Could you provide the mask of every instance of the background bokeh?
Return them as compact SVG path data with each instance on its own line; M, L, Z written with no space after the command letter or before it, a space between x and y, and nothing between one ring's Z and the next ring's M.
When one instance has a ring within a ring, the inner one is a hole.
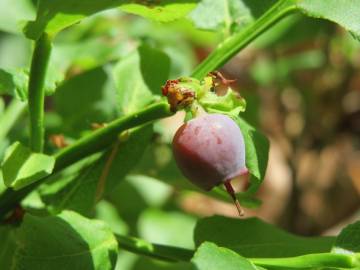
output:
M300 15L292 15L275 26L235 57L220 70L226 78L237 80L232 86L247 100L247 110L242 115L247 121L261 130L269 139L271 143L268 168L265 181L256 196L263 202L258 208L247 210L247 216L257 216L297 234L306 235L336 234L343 226L360 217L360 43L344 30L329 22L307 18ZM56 93L46 99L47 152L51 153L57 150L54 140L60 133L68 144L89 132L94 123L105 123L122 114L117 108L117 99L112 90L118 82L114 78L114 66L134 50L141 42L164 50L171 59L171 79L189 75L197 63L206 57L223 38L224 33L195 30L190 22L183 20L164 25L111 10L91 17L59 34L55 41L47 83L49 92L56 87ZM193 248L192 233L197 218L214 214L236 216L237 212L232 204L201 193L183 178L173 162L170 143L173 134L182 121L182 114L155 124L156 134L142 157L133 157L140 161L130 176L126 176L105 200L101 201L91 215L104 220L111 225L114 232L139 236L152 242ZM17 27L8 16L0 23L0 67L27 76L24 67L29 66L32 44L16 32ZM47 203L50 211L56 211L58 204L56 194L67 190L54 184L53 189L33 193L24 204L36 209ZM118 269L165 269L165 265L121 251L122 259ZM26 112L8 138L0 142L0 159L11 140L27 141ZM7 95L0 98L0 114L10 99ZM31 17L33 7L29 3L29 10L23 11ZM245 188L244 179L238 182L238 189ZM81 213L86 211L80 207L73 209Z

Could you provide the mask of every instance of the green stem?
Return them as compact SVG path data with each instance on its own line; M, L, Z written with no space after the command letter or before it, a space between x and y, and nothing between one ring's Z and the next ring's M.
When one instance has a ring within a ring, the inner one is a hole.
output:
M103 128L96 130L90 135L82 138L73 144L63 149L55 155L56 161L54 171L58 171L79 160L94 153L98 152L112 145L116 140L120 134L122 132L128 129L162 118L169 116L173 113L170 112L169 106L167 102L160 102L149 106L146 108L135 113L127 115L112 122Z
M161 260L174 262L179 261L189 261L192 257L194 252L192 250L184 249L185 248L174 247L150 243L142 239L132 238L132 237L116 235L117 240L120 248L137 254L142 255Z
M35 152L42 152L44 143L44 108L45 90L44 86L47 68L51 52L51 42L49 38L45 33L36 41L34 51L32 57L28 89L29 114L30 120L30 148Z
M24 113L26 106L26 102L22 102L14 98L11 102L7 107L5 111L0 117L0 141L2 141L21 115Z
M310 254L301 256L285 258L253 258L248 260L258 266L264 267L268 269L307 269L328 268L357 269L359 266L360 261L359 255L349 254L321 253L316 254ZM133 238L125 236L115 235L118 241L119 247L134 253L151 257L157 259L168 261L188 261L192 258L194 251L186 249L174 247L153 244L141 239Z
M355 268L360 266L356 255L346 254L324 253L320 253L318 254L310 254L296 257L284 258L254 258L249 260L256 265L271 269L306 269L329 268L335 268L350 269Z
M350 269L359 267L359 255L349 254L321 253L316 254L310 254L296 257L284 258L253 258L249 260L256 265L270 269L305 269L328 268L335 268ZM134 253L151 257L157 259L168 261L190 261L195 251L176 247L153 244L141 239L124 236L116 235L119 247Z
M68 147L65 148L55 155L56 160L53 174L76 162L90 155L103 150L112 145L117 139L120 133L131 128L163 118L172 115L169 106L167 102L160 102L155 104L151 105L144 109L118 119L108 124L106 127L96 130L91 134L80 139L76 142ZM0 197L0 219L2 218L15 206L32 191L49 178L44 178L22 189L15 191L11 189L7 189Z
M199 79L205 77L208 73L217 69L238 53L241 49L245 48L248 44L281 19L296 10L296 6L294 5L294 1L286 0L280 0L275 4L258 19L254 22L246 27L242 30L227 39L214 50L204 61L199 64L193 72L192 77Z

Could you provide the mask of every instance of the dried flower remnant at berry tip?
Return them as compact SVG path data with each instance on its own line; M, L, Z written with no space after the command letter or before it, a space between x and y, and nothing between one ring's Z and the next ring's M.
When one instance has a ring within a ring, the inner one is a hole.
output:
M182 81L179 79L175 80L168 80L165 85L165 86L162 87L162 94L167 97L168 101L169 102L171 111L175 111L183 109L190 106L194 102L195 98L195 92L192 90L182 85Z

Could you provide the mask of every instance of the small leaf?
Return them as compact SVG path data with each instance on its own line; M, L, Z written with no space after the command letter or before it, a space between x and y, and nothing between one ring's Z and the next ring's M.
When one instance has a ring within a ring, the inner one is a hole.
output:
M8 148L6 153L5 158L2 164L2 173L5 185L11 187L17 190L37 181L50 174L51 174L55 163L55 159L54 157L39 153L34 153L28 148L24 146L19 142L16 142Z
M40 217L27 214L18 230L18 248L15 254L13 270L28 269L50 269L54 270L67 269L80 270L84 269L103 270L107 270L114 269L117 256L117 241L108 226L104 223L100 221L87 219L74 212L69 211L65 211L56 216Z
M313 253L329 252L334 241L334 238L328 237L319 237L309 238L293 235L265 222L255 218L243 219L236 219L217 216L201 219L196 226L194 239L196 246L200 246L205 241L210 241L220 246L229 248L243 256L253 258L264 257L285 257L298 256Z
M241 130L244 137L246 156L246 165L249 171L252 176L250 180L251 180L251 185L247 192L247 193L252 194L256 192L264 179L267 166L269 149L269 142L267 138L246 122L246 121L239 117L238 116L235 120Z
M240 112L244 112L246 107L246 101L230 88L229 88L224 96L219 96L213 92L209 91L198 101L203 106L206 111L213 113L221 113L230 115L236 117L238 116Z
M222 247L219 247L213 243L205 242L198 248L194 256L191 261L196 267L196 270L217 270L221 269L232 270L256 270L257 268L250 262L233 251Z
M26 100L27 98L27 90L28 76L28 72L22 69L16 70L8 70L0 69L0 95L7 94L15 97L21 100Z
M357 223L351 224L349 225L342 230L340 234L337 238L332 251L335 253L345 254L354 253L359 253L360 255L360 221L355 222Z

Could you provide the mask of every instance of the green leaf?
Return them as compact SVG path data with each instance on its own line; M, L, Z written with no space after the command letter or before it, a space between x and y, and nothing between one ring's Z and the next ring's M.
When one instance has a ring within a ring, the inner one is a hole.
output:
M319 0L300 0L294 2L297 3L297 7L306 15L317 18L326 19L336 23L340 25L353 34L358 38L360 37L360 5L359 1L355 0L329 0L325 1Z
M12 188L16 189L20 189L43 178L51 173L54 167L55 161L54 157L39 153L33 153L30 149L23 145L19 142L15 142L7 149L4 160L2 164L2 173L5 185Z
M149 4L131 3L121 5L121 10L130 13L138 15L155 21L162 22L168 22L179 19L184 17L192 10L196 7L196 3L200 0L159 0L157 1L151 0L149 1L141 1L144 2L149 2Z
M122 114L127 114L135 111L154 101L154 94L161 94L161 85L165 82L168 77L170 69L170 61L167 55L160 51L152 48L146 45L141 45L139 49L120 61L114 68L113 75L118 93L118 105Z
M14 255L16 248L16 243L15 230L10 226L6 226L2 225L0 228L1 241L0 244L0 269L11 269L11 267Z
M2 145L0 152L0 159L2 158L3 150L5 150L4 146L8 144L7 140L9 139L7 135L8 135L9 131L19 122L20 118L23 114L27 106L27 104L16 99L14 99L5 107L7 108L3 107L5 106L1 98L0 99L0 112L0 124L1 128L0 133L0 141Z
M160 22L168 22L176 20L184 17L192 10L196 7L196 3L200 0L151 0L142 2L149 2L148 4L132 3L124 4L120 6L121 10L130 13L134 14L139 15L145 18Z
M131 270L142 270L146 269L157 270L194 270L192 263L184 262L170 263L157 260L150 259L146 257L142 256L135 262L135 263ZM118 269L121 270L125 270L123 269Z
M205 218L199 221L196 227L194 237L196 246L200 246L205 241L212 242L220 246L229 248L243 256L252 258L265 257L284 257L297 256L314 253L330 252L334 239L330 237L319 237L309 238L293 235L265 222L255 218L243 219L237 219L215 216L216 217Z
M197 0L192 0L176 1L168 0L156 1L154 5L150 4L139 3L135 4L125 0L104 0L100 1L96 0L84 0L75 2L72 0L39 0L37 15L35 20L28 23L24 29L25 35L31 39L38 39L43 32L46 32L48 35L53 36L63 29L76 23L86 17L103 10L117 7L121 7L124 11L136 14L159 21L169 21L183 17L192 9L195 7Z
M150 206L159 207L165 204L166 202L172 195L173 190L170 186L156 179L143 175L137 175L131 174L126 177L126 179L139 193L145 202Z
M29 73L28 69L20 68L22 69L7 69L9 70L0 69L0 94L5 94L10 95L18 99L23 101L27 100L28 96L28 87ZM64 74L59 71L54 65L50 65L47 74L45 81L45 89L46 95L51 95L54 93L57 86L64 78Z
M107 177L103 178L105 167L114 148L108 150L97 160L93 163L87 166L80 171L62 181L58 181L63 177L61 175L53 177L52 181L48 182L41 190L42 199L55 211L60 211L63 209L70 209L85 215L90 215L94 209L94 205L97 203L98 195L107 194L114 190L117 185L122 181L125 176L137 163L150 141L153 133L151 124L135 129L129 132L128 139L120 143L114 157L108 172ZM99 181L105 181L100 184Z
M274 0L268 1L255 0L250 1L226 0L220 0L216 1L210 0L202 0L200 4L190 13L189 17L193 21L195 26L200 29L216 31L223 30L228 34L238 30L251 23L267 10L275 1Z
M126 234L128 231L128 227L126 223L122 220L117 212L116 208L110 203L104 200L101 200L96 206L96 218L105 222L111 229L114 233L121 234Z
M71 136L78 137L81 135L84 130L89 130L91 126L91 123L102 123L110 121L116 114L115 93L109 80L106 70L102 67L98 67L73 77L61 85L57 90L54 96L54 101L55 109L61 117L62 122L61 129L57 131Z
M139 233L140 237L150 242L164 245L168 245L172 246L176 244L177 247L192 249L194 248L193 237L193 231L195 227L196 219L189 215L183 213L177 212L167 212L156 209L146 209L142 214L139 219L138 223Z
M256 192L260 186L265 176L267 166L269 149L269 143L268 139L245 121L241 117L237 117L235 120L241 130L244 137L246 156L246 165L251 175L251 185L247 192L248 194L252 194Z
M154 98L152 94L146 85L143 79L140 68L140 56L138 52L134 52L127 57L123 59L115 66L113 71L113 75L118 93L118 106L120 110L123 114L127 114L135 111L140 108L145 106L154 100Z
M140 68L143 79L146 84L153 94L157 95L161 95L161 86L165 83L169 76L170 70L170 58L165 53L160 50L151 47L147 45L143 45L139 47L140 63Z
M26 100L27 98L27 90L28 76L28 72L26 72L22 69L16 70L8 70L0 69L0 95L4 95L5 94L13 96L21 100Z
M217 270L221 269L232 270L256 270L257 268L250 262L233 251L222 247L219 247L213 243L205 242L198 248L194 256L191 261L196 267L196 270Z
M198 28L209 30L218 30L222 28L233 28L234 26L238 29L253 22L263 14L275 4L283 0L274 1L276 0L267 1L255 0L251 1L223 0L219 1L203 0L190 15L190 17ZM358 36L360 33L360 8L358 0L330 0L326 1L318 0L288 0L286 5L282 8L287 8L291 6L295 7L306 15L312 17L330 20L340 25L350 32Z
M225 95L220 96L213 92L209 91L198 101L204 107L207 112L216 113L223 113L237 117L240 112L244 112L246 107L246 101L230 88L229 87Z
M65 211L56 216L38 217L27 214L24 219L18 231L18 248L15 254L13 270L24 269L66 269L81 270L85 269L102 270L109 270L114 268L117 256L117 242L111 231L106 224L100 221L87 219L74 212L69 211Z
M231 36L225 39L205 60L201 62L193 72L191 76L200 79L206 76L207 73L219 68L248 45L252 41L284 17L297 11L316 18L321 18L329 20L339 24L359 39L360 33L360 10L358 0L331 0L327 1L317 0L287 0L269 1L255 0L253 1L242 1L247 8L254 14L254 21L249 23L239 31Z
M360 221L356 221L358 222L349 225L343 229L337 238L333 247L332 252L337 253L344 254L355 253L359 253L360 255Z

